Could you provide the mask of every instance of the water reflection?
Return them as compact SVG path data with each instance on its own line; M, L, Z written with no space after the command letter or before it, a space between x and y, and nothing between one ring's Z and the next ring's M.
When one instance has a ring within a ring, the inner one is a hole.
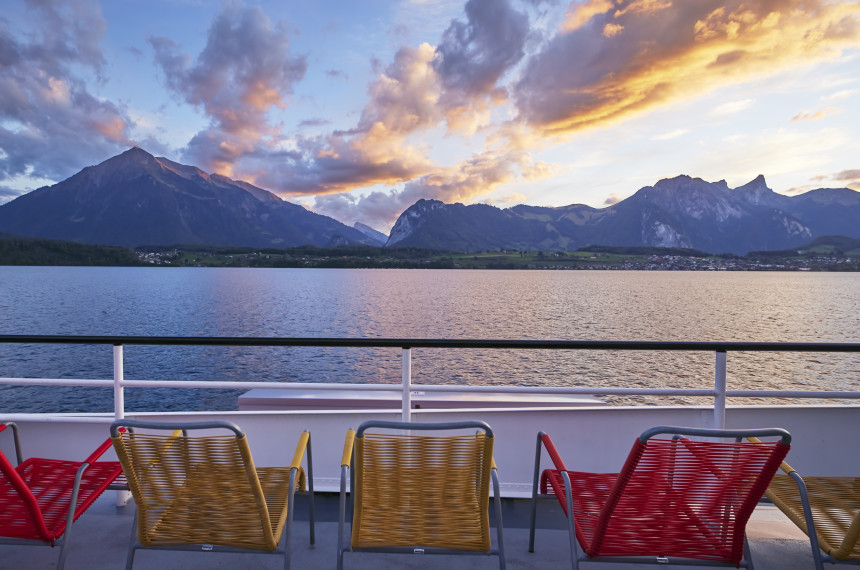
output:
M0 271L0 331L5 334L71 334L104 335L357 337L724 341L858 342L860 283L857 275L820 273L374 270L130 268L15 268ZM415 383L478 385L589 386L711 388L715 361L713 353L579 352L415 349L412 356ZM130 347L125 349L126 379L243 380L281 382L400 382L399 349L216 347ZM729 388L857 390L860 374L858 355L731 353L728 364ZM16 377L111 378L111 347L0 345L0 375ZM52 389L0 386L3 410L111 410L111 391L86 388ZM128 390L128 409L234 409L239 391L170 390ZM613 397L611 403L707 403L706 399Z

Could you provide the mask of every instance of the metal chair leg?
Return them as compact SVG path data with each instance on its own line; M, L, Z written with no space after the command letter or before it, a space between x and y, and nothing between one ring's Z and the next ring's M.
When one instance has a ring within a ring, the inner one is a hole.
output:
M138 519L137 508L135 508L131 530L131 534L129 542L129 548L126 561L126 570L132 570L135 553L139 544L137 538L137 531Z

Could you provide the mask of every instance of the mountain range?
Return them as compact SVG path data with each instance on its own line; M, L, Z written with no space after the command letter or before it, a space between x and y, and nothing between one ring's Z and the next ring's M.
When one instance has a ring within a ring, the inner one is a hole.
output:
M520 205L505 209L484 205L445 204L434 200L420 200L402 214L392 229L387 245L473 251L507 249L536 249L545 251L572 250L591 245L690 248L710 253L732 253L741 255L750 251L781 250L803 245L820 236L835 235L860 238L860 193L847 188L822 188L792 197L775 193L769 189L763 176L735 189L729 188L725 181L711 183L687 176L677 176L640 189L634 195L611 206L600 209L578 204L560 207L543 207Z
M732 190L725 181L709 182L688 176L664 179L611 206L602 209L579 204L558 207L520 206L504 209L482 204L447 204L434 200L419 200L400 215L389 237L359 222L352 227L282 199L261 188L152 155L137 147L94 166L87 167L64 181L32 191L0 206L0 233L93 244L126 246L203 245L285 248L307 245L322 247L357 245L424 248L453 251L515 250L568 251L591 245L690 248L710 253L736 253L790 249L831 234L860 239L860 192L845 188L822 188L794 196L781 195L769 189L763 176Z

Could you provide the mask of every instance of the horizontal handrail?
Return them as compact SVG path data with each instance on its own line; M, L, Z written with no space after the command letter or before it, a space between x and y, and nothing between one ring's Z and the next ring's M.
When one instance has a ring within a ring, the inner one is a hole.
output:
M520 393L556 395L641 395L664 396L678 395L712 397L717 393L714 388L673 388L669 389L653 388L573 387L547 386L525 386L412 384L411 392L461 392ZM295 383L236 381L139 380L123 379L122 384L125 388L244 389L303 390L339 390L398 391L400 386L396 384L314 383ZM860 391L815 391L767 390L726 390L726 397L820 398L825 399L860 399ZM68 386L113 388L115 381L102 379L66 379L0 377L0 384L36 386Z
M0 335L0 343L136 345L215 346L269 346L363 347L418 348L459 348L611 350L698 351L720 352L737 351L804 352L860 352L860 343L810 342L768 342L712 341L707 342L570 340L474 339L358 338L300 337L211 337L139 336L11 335Z
M115 377L111 380L0 378L0 384L30 385L97 386L112 387L114 391L114 415L118 419L124 416L124 388L212 388L245 389L256 388L286 390L297 389L337 390L352 389L383 391L400 390L403 421L410 421L412 394L416 392L471 392L611 395L690 396L712 397L714 401L714 427L724 427L726 398L737 397L860 399L860 391L814 391L728 390L726 384L726 356L728 352L793 352L860 353L860 343L782 342L750 342L732 341L710 342L484 339L343 338L309 337L218 337L47 335L0 335L0 343L30 344L113 345ZM510 349L656 351L704 351L717 353L714 389L582 387L508 386L474 386L413 384L411 377L411 352L412 348L477 349ZM402 352L402 384L369 384L162 380L129 380L124 378L122 348L134 345L186 346L400 348Z

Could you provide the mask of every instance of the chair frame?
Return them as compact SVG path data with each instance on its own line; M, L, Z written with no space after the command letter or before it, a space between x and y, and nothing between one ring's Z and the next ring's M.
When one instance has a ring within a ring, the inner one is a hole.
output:
M419 423L371 420L361 424L357 430L348 430L344 446L341 464L339 518L337 548L337 570L343 570L343 556L345 552L384 552L410 554L475 555L488 556L499 556L500 570L505 570L506 566L504 543L501 500L497 467L493 461L490 472L494 500L495 518L497 533L497 546L486 551L466 550L452 548L426 547L421 545L376 547L353 547L345 533L347 502L353 510L355 503L355 477L350 476L351 472L356 470L354 444L356 439L364 437L365 431L374 428L390 430L406 430L437 431L471 429L483 431L488 438L494 438L493 432L489 425L481 421L469 421L442 423ZM349 479L349 501L347 501L347 479Z
M579 561L646 564L672 564L683 565L736 567L734 563L711 560L704 560L656 555L650 556L589 556L582 548L576 536L576 521L574 515L571 478L557 451L546 433L538 432L537 437L531 507L530 523L529 552L534 552L537 504L539 496L548 497L552 495L538 495L538 485L541 474L540 464L542 446L546 446L547 452L560 474L564 484L564 504L567 514L567 526L572 570L579 570ZM705 438L719 438L734 439L737 443L748 436L759 437L779 437L782 444L790 446L791 436L787 431L779 428L751 429L740 430L697 428L670 426L658 426L647 430L639 436L638 441L643 444L656 435L672 435L674 440L685 436ZM744 532L744 542L743 557L737 567L754 568L748 540ZM556 496L556 500L562 501L561 497Z
M91 495L80 505L76 506L80 495L82 481L87 469L96 462L111 446L109 439L104 442L83 461L70 463L79 463L72 486L69 504L65 509L66 513L63 533L59 536L51 539L41 538L0 537L0 544L7 545L54 546L60 545L57 570L63 570L68 553L67 547L71 540L74 523L106 489L123 489L124 485L114 484L115 480L123 474L118 462L99 462L100 465L114 465L117 469L114 475L109 477L96 486ZM17 425L13 422L0 423L0 432L11 429L15 450L16 466L12 466L4 455L1 460L17 474L18 469L25 464ZM45 526L43 514L37 498L22 477L20 484L26 494L23 499L28 503L31 513L42 521L42 532L45 536L56 531ZM44 460L42 457L33 459Z
M271 554L284 556L284 569L289 570L291 554L291 537L298 470L304 454L307 454L307 468L310 546L315 544L312 451L310 433L306 431L307 437L303 446L301 437L291 465L290 470L286 523L276 548L271 550L199 543L142 545L139 539L138 528L138 512L136 507L132 526L130 542L126 563L126 570L132 570L136 550L153 550L211 552L251 554ZM121 429L127 429L130 434L134 434L135 428L144 429L182 431L182 437L188 437L188 431L222 429L230 431L238 438L245 437L244 433L235 423L224 421L192 422L153 422L134 420L117 420L111 426L111 438L117 438Z
M801 515L779 497L778 492L769 488L764 495L797 526L807 534L810 544L816 570L824 570L823 563L860 566L860 559L854 558L841 559L835 557L823 550L819 541L807 484L801 475L787 463L783 462L780 468L796 485L802 509L802 516L807 528L805 529L800 525L798 519ZM860 518L860 512L854 512L852 528L856 529ZM809 477L809 482L813 484L816 479L827 479L827 477ZM860 487L860 478L854 478L854 484ZM749 441L758 442L753 436Z

